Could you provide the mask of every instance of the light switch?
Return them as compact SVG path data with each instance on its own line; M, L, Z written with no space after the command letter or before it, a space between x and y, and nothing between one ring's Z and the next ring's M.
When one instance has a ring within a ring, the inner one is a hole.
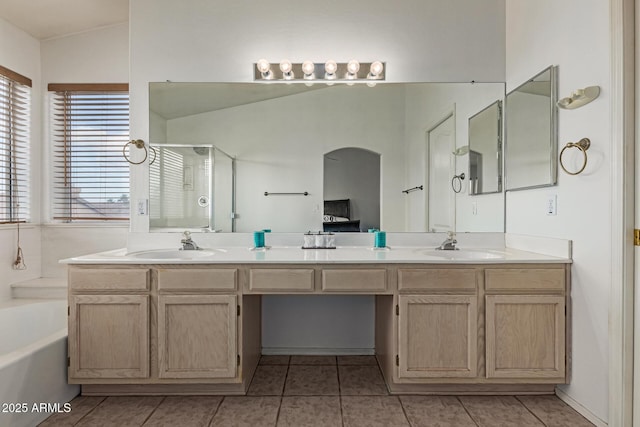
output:
M137 207L136 212L137 210L137 215L144 216L148 215L148 199L138 199L137 203Z
M555 194L549 194L547 195L546 204L546 214L549 216L553 216L557 215L557 195Z

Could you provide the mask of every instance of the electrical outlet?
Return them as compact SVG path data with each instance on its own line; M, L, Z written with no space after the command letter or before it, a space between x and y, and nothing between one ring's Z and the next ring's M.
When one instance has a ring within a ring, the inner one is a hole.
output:
M547 195L546 204L546 214L549 216L553 216L557 215L557 195L555 194L549 194Z

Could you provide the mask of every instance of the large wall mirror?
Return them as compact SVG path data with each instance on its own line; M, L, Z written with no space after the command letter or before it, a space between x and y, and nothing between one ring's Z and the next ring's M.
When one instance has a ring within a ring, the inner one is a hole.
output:
M505 153L506 190L515 190L555 185L557 178L557 148L556 67L549 67L509 93L506 98L505 130L506 134Z
M150 144L160 151L159 158L178 152L175 146L182 146L183 165L170 170L160 163L150 167L150 230L161 231L179 227L195 230L248 232L268 228L275 232L301 232L326 228L325 206L339 207L325 201L347 200L354 225L358 219L361 232L375 226L391 232L428 231L429 202L426 189L429 177L427 149L428 131L447 112L455 111L455 137L450 155L455 174L468 170L468 155L454 156L455 147L467 146L469 119L495 100L504 98L504 83L380 83L373 87L362 84L351 85L248 83L186 83L162 82L149 84ZM466 182L463 191L434 204L453 203L456 231L504 231L504 194L470 196ZM193 211L209 216L185 220L165 218L164 211L177 206L166 201L178 196ZM210 192L195 188L197 178L209 182ZM374 171L360 163L369 156L378 169ZM209 205L203 208L197 204L203 194L208 197ZM170 181L180 192L180 196L170 194ZM367 194L357 188L373 188L375 195ZM176 174L173 178L160 181L161 174ZM206 155L195 152L197 147L209 149ZM406 189L420 186L424 189L405 193ZM378 182L366 186L357 179ZM208 164L195 166L208 157ZM200 178L198 171L209 174ZM368 156L353 156L367 152Z

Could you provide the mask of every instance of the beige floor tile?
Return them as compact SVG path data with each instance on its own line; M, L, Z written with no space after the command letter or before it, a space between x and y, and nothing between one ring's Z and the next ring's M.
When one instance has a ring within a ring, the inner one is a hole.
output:
M142 425L149 416L161 402L165 398L160 396L149 396L145 397L133 396L125 396L121 397L108 397L76 425L84 427L93 427L97 426L104 427L138 427Z
M336 356L317 356L299 355L291 356L290 363L292 365L336 365Z
M506 427L524 427L543 426L543 424L534 416L513 396L460 396L459 399L477 424L482 427L493 427L497 426Z
M145 427L204 427L208 426L222 399L222 396L168 396L157 408L148 420L144 424Z
M550 427L568 426L585 427L593 426L593 424L569 406L554 395L547 395L545 396L518 396L517 398L547 426Z
M347 366L351 365L360 366L364 365L369 366L378 366L377 360L375 356L369 355L357 355L355 356L337 356L337 364L343 366Z
M247 395L265 396L281 396L283 392L288 366L278 365L259 365L257 368L252 380Z
M405 411L406 415L412 426L417 427L475 427L476 425L470 417L458 399L454 396L400 396L400 400Z
M401 404L396 396L341 396L344 427L402 427L410 425L404 414Z
M71 406L71 412L54 414L38 425L44 427L60 427L73 426L105 399L105 397L83 396L78 396L70 402Z
M214 416L211 426L230 427L260 427L275 426L281 397L268 396L264 397L244 396L236 396L230 397L226 396Z
M288 365L290 360L290 355L262 355L259 362L260 365Z
M290 365L285 386L284 395L304 395L308 396L331 395L339 395L339 386L336 366L317 366L295 365Z
M334 427L342 425L340 398L337 396L291 396L289 397L283 397L278 418L277 427Z
M379 368L376 366L338 366L340 389L340 395L388 395L386 386Z

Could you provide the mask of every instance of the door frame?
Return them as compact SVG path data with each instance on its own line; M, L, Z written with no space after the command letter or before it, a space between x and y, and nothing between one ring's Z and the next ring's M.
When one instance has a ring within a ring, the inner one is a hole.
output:
M453 148L455 151L456 139L456 106L454 102L448 109L446 109L436 116L439 118L431 122L422 129L425 136L425 175L426 191L424 207L425 205L425 231L430 232L429 225L430 221L429 208L430 181L429 177L430 155L430 138L428 134L450 118L453 118ZM456 219L456 199L454 194L453 231L455 231ZM454 175L455 173L455 157L453 163Z
M634 397L634 387L640 395L640 379L634 378L634 258L633 230L636 216L635 199L635 141L635 4L639 0L611 0L609 4L610 16L610 35L611 105L610 112L611 134L611 225L611 277L609 319L609 408L608 425L615 426L640 425L640 405L634 412L634 403L640 402L638 396Z

